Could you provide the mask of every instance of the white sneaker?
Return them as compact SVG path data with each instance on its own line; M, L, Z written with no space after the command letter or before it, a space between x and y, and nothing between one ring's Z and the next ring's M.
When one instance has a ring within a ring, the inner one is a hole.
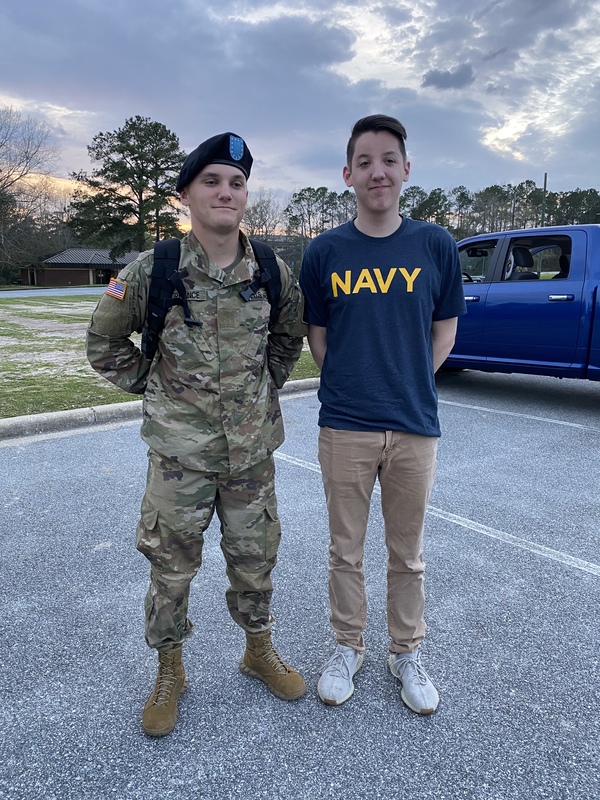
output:
M439 695L420 661L420 650L408 653L391 653L388 660L389 668L393 675L401 681L402 685L401 697L405 704L416 713L423 715L433 713L437 708L439 701Z
M318 683L318 693L320 698L325 704L337 706L348 700L354 692L353 676L363 663L364 654L358 652L352 648L338 644L336 650L325 666Z

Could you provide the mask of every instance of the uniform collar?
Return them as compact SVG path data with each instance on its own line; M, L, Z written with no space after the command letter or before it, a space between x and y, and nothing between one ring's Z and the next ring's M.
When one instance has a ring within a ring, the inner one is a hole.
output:
M186 237L189 250L198 257L197 267L214 280L226 285L252 279L256 270L256 259L248 237L240 231L240 241L244 251L243 257L233 270L224 271L214 263L210 261L202 245L191 229Z

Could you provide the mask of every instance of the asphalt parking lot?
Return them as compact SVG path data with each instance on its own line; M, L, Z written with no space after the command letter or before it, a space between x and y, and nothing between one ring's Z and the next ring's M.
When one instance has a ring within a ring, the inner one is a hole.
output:
M155 656L143 643L142 603L147 583L147 562L134 550L134 531L145 478L146 457L135 420L0 441L3 548L0 569L2 672L0 687L0 796L5 800L104 800L304 798L381 798L469 800L551 800L600 798L599 735L600 437L600 384L469 372L441 374L438 381L442 427L437 478L426 526L428 636L423 659L442 696L437 714L422 719L405 708L386 665L385 560L381 515L375 494L369 528L365 566L369 596L367 651L352 700L338 709L322 705L315 694L319 671L331 651L326 584L327 525L316 451L318 401L313 390L282 397L288 439L277 454L279 511L284 533L274 580L275 642L282 655L302 671L310 688L306 698L286 704L237 670L244 637L227 615L224 598L226 584L217 523L208 530L203 568L193 584L189 614L197 626L183 653L191 686L180 703L180 722L165 739L147 739L141 731L140 713L155 676Z

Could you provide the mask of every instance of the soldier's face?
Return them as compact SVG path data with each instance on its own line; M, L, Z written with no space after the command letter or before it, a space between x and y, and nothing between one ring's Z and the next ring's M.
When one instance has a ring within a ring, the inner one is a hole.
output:
M180 194L181 202L190 209L192 229L199 232L206 231L221 234L225 234L238 229L246 208L248 196L246 178L240 170L230 165L211 164L206 166Z

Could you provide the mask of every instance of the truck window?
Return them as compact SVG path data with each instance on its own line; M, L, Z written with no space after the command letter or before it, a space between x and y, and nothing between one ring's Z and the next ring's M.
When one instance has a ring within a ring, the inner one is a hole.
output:
M459 253L462 273L463 277L463 282L484 282L489 273L495 249L498 243L498 239L488 241L467 244L459 249Z
M501 279L505 281L563 279L567 278L569 274L572 245L571 237L563 235L548 236L535 236L516 238L511 240Z

